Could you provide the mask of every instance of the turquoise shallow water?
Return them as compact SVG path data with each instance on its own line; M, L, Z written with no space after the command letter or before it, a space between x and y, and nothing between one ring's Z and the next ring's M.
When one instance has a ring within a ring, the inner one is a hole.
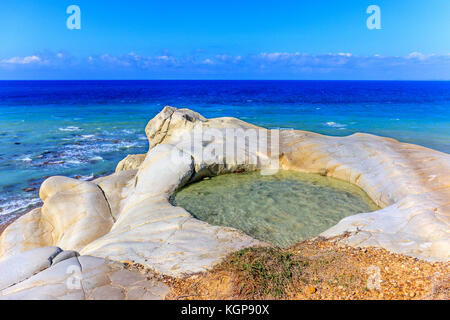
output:
M0 118L0 139L2 143L0 147L0 187L2 192L0 196L0 214L9 215L17 213L39 203L37 195L40 184L46 177L56 175L63 175L85 180L89 180L112 172L119 161L128 154L145 153L149 147L144 131L147 121L144 117L136 118L133 114L108 111L108 107L100 107L96 108L100 114L93 112L81 112L80 107L65 108L61 111L54 107L41 107L10 115L4 120L5 113Z
M207 117L232 116L267 128L292 128L339 136L343 136L358 132L366 132L395 138L401 141L419 144L445 152L450 152L450 82L304 81L42 81L32 82L0 81L0 223L11 218L35 205L39 205L38 190L41 182L48 176L63 175L86 180L113 172L117 163L128 154L147 152L148 144L144 132L145 124L166 105L191 108Z
M276 175L264 176L257 172L223 175L189 185L175 193L172 198L173 204L184 208L197 218L211 224L237 228L254 237L281 247L285 247L306 239L316 236L337 223L344 217L358 213L374 211L379 209L367 195L359 188L349 183L315 174L311 174L280 170Z

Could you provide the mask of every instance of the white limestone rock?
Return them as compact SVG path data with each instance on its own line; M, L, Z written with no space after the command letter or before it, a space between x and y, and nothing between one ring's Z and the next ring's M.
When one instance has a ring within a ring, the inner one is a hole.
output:
M122 264L117 263L90 256L81 256L79 257L72 257L61 261L7 288L0 291L0 300L52 300L56 299L65 300L107 300L128 299L132 300L149 299L164 299L169 291L168 286L156 279L147 279L147 275L126 270ZM46 249L50 253L52 248L41 248Z
M135 154L133 155L127 155L124 159L120 161L116 167L115 173L122 171L127 170L134 170L138 169L141 164L145 159L146 154Z
M25 215L6 228L0 238L0 261L19 253L45 246L57 246L63 249L79 251L84 246L108 232L111 228L114 222L109 205L101 189L95 183L57 176L46 179L40 189L40 196L44 203L43 207L35 210Z
M82 254L118 261L135 261L164 274L179 276L209 269L231 252L249 246L266 245L235 229L209 225L192 217L185 209L171 206L168 199L177 188L203 177L229 172L262 169L272 169L275 156L281 169L318 173L347 181L361 187L382 209L375 212L358 214L344 219L321 235L330 238L350 231L350 236L342 241L353 246L375 246L423 259L448 261L450 257L450 155L422 147L368 134L355 134L345 137L333 137L297 130L282 130L277 137L266 130L233 118L207 119L192 110L166 107L145 128L150 147L148 154L125 160L114 174L89 183L62 177L54 177L45 181L39 194L44 202L44 207L32 211L8 226L0 237L0 261L29 250L47 246L58 246L65 250L76 250ZM270 136L268 147L278 144L279 154L270 148L265 152L252 150L252 138L235 148L245 153L232 158L226 147L230 140L241 137L254 128L258 136ZM113 298L124 297L124 291L99 286L110 286L103 276L96 276L95 296L110 292ZM78 293L61 292L52 296L75 297ZM72 259L66 259L49 268L53 268ZM226 136L229 129L234 129L234 135ZM131 295L139 295L140 289L135 289ZM207 133L200 136L196 134L200 129ZM256 164L248 160L251 156L257 159ZM225 151L221 153L208 152L215 149ZM51 290L42 292L51 296Z
M5 289L28 278L41 271L46 269L51 266L54 258L63 251L57 247L44 247L25 252L14 256L1 262L0 263L0 291Z

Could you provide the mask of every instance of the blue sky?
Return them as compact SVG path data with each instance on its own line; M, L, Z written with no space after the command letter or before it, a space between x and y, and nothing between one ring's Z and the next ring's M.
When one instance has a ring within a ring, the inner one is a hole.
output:
M186 1L42 0L0 1L0 79L343 79L450 80L450 0L380 0L250 1ZM66 8L73 3L81 8L81 30L69 30L66 26ZM368 5L377 4L381 10L381 30L369 30L366 25Z

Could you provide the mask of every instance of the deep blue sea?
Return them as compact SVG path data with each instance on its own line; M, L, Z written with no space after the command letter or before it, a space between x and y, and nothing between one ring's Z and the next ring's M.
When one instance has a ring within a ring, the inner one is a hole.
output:
M450 82L316 81L35 81L0 81L0 223L39 203L38 194L39 184L48 176L63 175L87 180L113 172L118 161L128 154L146 153L148 146L144 131L145 124L166 105L191 108L207 117L233 116L258 125L271 128L294 128L330 135L343 136L358 132L366 132L389 137L450 153Z

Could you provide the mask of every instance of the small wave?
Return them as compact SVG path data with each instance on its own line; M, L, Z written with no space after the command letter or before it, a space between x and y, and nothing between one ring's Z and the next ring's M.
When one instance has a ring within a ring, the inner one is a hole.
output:
M101 150L101 152L115 151L119 151L121 149L127 149L140 146L138 142L134 142L120 141L122 142L113 143L115 144L109 143L102 144L99 146L99 150Z
M74 126L70 126L63 128L59 128L60 131L68 131L70 132L75 131L79 131L83 130L78 127Z
M84 139L91 139L95 138L95 135L91 134L89 135L81 135L80 137Z
M2 201L0 205L0 215L6 215L20 212L25 210L31 206L33 206L38 204L42 201L38 198L26 198L24 199L14 199Z
M17 161L30 162L33 160L28 156L26 156L23 158L16 159Z
M94 177L94 175L93 174L86 176L82 176L78 177L79 180L88 181L93 179Z
M344 124L342 124L334 122L327 122L324 124L330 127L339 128L343 128L347 126Z
M64 163L71 164L81 164L82 162L78 160L68 160Z
M125 148L129 149L128 148L136 147L138 144L135 142L131 143L126 143L120 144L120 147Z
M91 141L97 141L95 140L87 140L86 143L81 143L64 145L59 152L59 159L66 161L67 166L72 166L92 161L104 161L103 155L113 152L122 152L131 148L140 148L145 149L146 144L144 140L128 141L120 141L118 140L114 143L109 142L89 143Z
M133 130L127 129L123 129L122 132L126 134L132 134L136 132Z

